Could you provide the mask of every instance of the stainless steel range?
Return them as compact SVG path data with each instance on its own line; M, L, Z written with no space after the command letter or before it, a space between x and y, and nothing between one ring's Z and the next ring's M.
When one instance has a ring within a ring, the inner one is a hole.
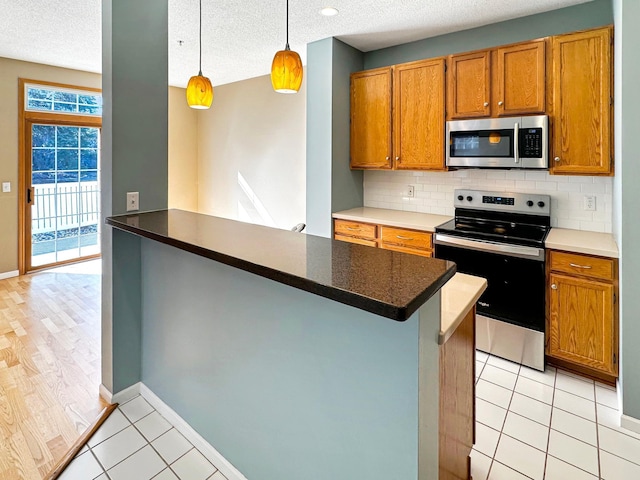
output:
M550 228L550 197L546 195L492 192L471 190L456 190L454 199L455 219L436 228L435 243L435 257L456 262L458 271L483 277L488 280L488 288L477 303L476 348L481 350L540 370L544 369L545 315L545 258L544 241Z

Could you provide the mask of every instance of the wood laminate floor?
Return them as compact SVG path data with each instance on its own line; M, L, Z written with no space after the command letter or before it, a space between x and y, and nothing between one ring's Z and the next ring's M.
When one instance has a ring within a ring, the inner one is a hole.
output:
M45 476L95 418L105 405L99 396L100 374L100 289L99 260L0 281L0 480L39 479Z

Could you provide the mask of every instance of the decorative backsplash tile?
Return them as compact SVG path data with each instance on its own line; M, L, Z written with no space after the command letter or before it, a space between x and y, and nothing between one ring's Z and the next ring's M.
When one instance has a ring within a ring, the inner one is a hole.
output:
M551 225L557 227L610 233L612 229L612 193L613 177L569 176L552 175L544 171L481 170L472 169L446 172L392 171L364 171L364 206L435 214L454 215L453 201L455 188L478 189L492 191L546 194L551 196ZM594 195L596 199L596 211L584 211L584 195ZM415 185L415 195L412 199L406 196L407 185Z

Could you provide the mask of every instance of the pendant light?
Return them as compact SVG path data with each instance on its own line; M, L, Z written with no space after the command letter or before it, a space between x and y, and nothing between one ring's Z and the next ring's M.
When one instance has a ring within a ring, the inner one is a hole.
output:
M210 80L202 75L201 62L202 64L202 0L200 0L200 15L199 46L200 50L199 57L199 72L197 76L192 76L189 81L186 91L186 96L188 104L191 108L198 109L206 109L210 108L213 98L213 88Z
M303 72L302 62L298 53L290 50L288 38L289 34L289 0L287 0L286 35L286 42L285 49L277 52L274 57L271 70L271 78L273 89L279 93L297 93L300 88L302 82Z

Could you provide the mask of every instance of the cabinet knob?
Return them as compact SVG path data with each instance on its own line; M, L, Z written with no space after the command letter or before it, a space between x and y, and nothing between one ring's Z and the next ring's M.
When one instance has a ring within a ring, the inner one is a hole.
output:
M397 155L395 158L396 161L399 161L400 159L399 155L398 157Z
M557 288L558 288L556 284L552 284L551 287L553 290L557 290Z
M389 155L388 157L387 155L386 160L389 161L390 159Z
M499 101L498 104L500 106L504 105L503 104L503 101Z
M554 160L556 162L560 162L560 157L555 157Z
M489 103L488 102L484 102L484 107L488 107L489 105Z

